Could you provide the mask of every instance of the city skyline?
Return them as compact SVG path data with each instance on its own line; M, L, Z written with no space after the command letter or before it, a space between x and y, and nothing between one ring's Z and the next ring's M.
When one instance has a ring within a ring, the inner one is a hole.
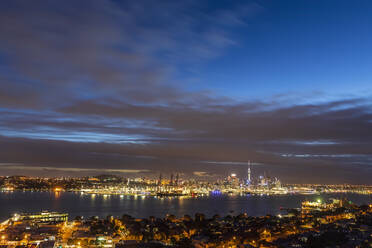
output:
M95 174L116 174L129 177L179 173L183 176L214 180L234 173L247 177L247 162L251 161L252 174L259 175L267 171L288 183L340 183L369 184L372 176L372 77L370 72L372 57L372 35L370 31L372 3L368 1L259 1L104 1L16 1L0 1L0 137L0 176L13 175L50 176L85 176Z

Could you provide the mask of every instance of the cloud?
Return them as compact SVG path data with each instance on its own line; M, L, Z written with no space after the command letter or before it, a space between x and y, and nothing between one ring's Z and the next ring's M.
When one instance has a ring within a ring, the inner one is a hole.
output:
M40 171L61 172L73 172L82 173L86 172L93 173L138 173L149 172L149 170L131 169L108 169L86 168L61 168L57 167L37 166L23 166L19 164L5 163L4 164L0 164L0 168L10 170L34 171Z
M68 102L94 99L96 101L119 100L124 102L147 103L161 103L180 102L190 98L171 77L177 65L185 69L212 57L218 56L225 48L234 44L226 26L218 21L219 12L205 14L202 5L197 1L180 2L164 1L156 4L150 1L136 3L129 1L120 4L113 1L81 1L77 2L41 1L26 2L17 0L10 3L0 3L0 30L2 34L0 41L0 54L4 72L1 79L0 104L8 107L46 109L63 106ZM243 14L236 14L231 9L230 18L243 21ZM189 12L191 6L193 12Z
M13 132L28 139L1 137L0 144L4 149L0 152L0 156L4 162L20 162L28 164L51 164L63 168L101 168L105 166L114 169L119 169L123 166L127 169L150 170L154 173L181 172L191 176L201 176L194 171L204 171L221 177L235 170L243 177L246 173L247 160L251 160L256 172L268 171L288 181L316 181L351 182L356 179L360 182L367 182L372 173L370 165L372 157L370 128L372 124L368 100L364 99L348 100L318 104L285 106L255 103L222 105L209 105L196 107L128 106L134 110L118 107L103 111L99 108L76 105L76 110L69 109L49 115L39 115L34 119L22 114L6 115L1 119L9 131L14 126ZM77 132L73 143L54 138L56 133L67 134L79 130L80 126L86 132L91 132L97 140L88 142ZM46 133L44 141L25 134L31 129ZM135 138L128 142L117 142L130 132ZM138 122L132 128L128 119ZM322 177L330 173L334 175L332 179Z
M193 174L198 177L212 177L215 175L211 175L211 173L203 171L194 171Z
M246 161L252 160L256 174L268 170L287 181L340 182L367 182L371 176L372 111L370 98L348 98L314 103L310 98L283 94L264 100L239 101L231 97L218 95L210 90L190 91L188 78L197 76L200 67L208 61L222 55L226 50L240 43L233 33L235 28L245 26L247 19L263 10L258 4L237 5L230 8L206 8L201 1L122 1L20 1L0 2L0 161L22 165L2 166L1 173L6 174L28 168L28 172L72 173L105 172L109 167L112 173L121 172L155 173L181 172L188 176L199 176L206 173L222 177L234 171L244 176L246 172ZM333 178L324 178L332 172Z

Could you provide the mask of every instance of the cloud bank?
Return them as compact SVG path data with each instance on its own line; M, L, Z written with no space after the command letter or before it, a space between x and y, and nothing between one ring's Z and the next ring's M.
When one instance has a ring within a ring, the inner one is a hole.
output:
M229 9L217 8L209 9L198 1L125 2L121 4L111 1L13 1L0 3L0 148L0 174L67 174L79 175L105 172L142 175L153 175L162 172L181 172L189 176L216 178L234 172L245 175L247 160L254 161L254 173L269 172L289 182L347 182L368 183L372 173L372 111L370 98L349 97L337 100L307 104L276 97L260 100L236 100L233 96L218 95L210 89L191 90L190 83L200 68L209 61L223 55L224 51L239 44L239 40L234 34L234 28L246 25L247 20L261 11L262 7L255 3L233 6Z

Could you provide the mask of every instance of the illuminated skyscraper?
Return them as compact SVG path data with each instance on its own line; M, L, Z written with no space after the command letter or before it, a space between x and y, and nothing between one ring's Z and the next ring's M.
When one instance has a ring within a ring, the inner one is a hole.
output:
M247 184L250 185L251 183L251 164L249 160L248 163L248 171Z

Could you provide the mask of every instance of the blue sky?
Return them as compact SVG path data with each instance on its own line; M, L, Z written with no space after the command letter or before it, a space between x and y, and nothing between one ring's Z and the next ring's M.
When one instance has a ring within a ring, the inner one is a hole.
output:
M216 89L226 94L251 97L269 97L274 94L297 92L322 91L331 95L356 93L361 94L371 90L371 80L370 69L372 64L370 55L372 51L372 35L369 29L372 22L372 16L370 15L371 3L367 1L360 1L356 2L344 1L262 1L259 10L252 16L244 18L244 23L234 30L233 36L236 40L235 44L227 48L223 55L205 65L199 75L201 85Z

